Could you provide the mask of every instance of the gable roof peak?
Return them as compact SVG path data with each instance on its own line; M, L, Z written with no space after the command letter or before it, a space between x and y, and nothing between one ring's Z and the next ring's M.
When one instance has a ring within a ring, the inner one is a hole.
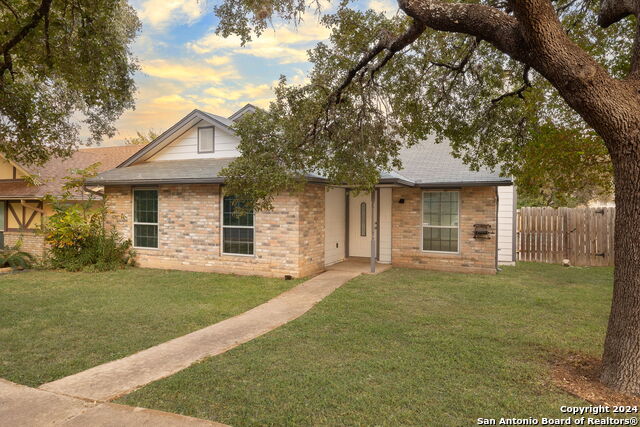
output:
M247 113L255 112L258 108L252 104L248 103L227 118L231 120L235 121Z

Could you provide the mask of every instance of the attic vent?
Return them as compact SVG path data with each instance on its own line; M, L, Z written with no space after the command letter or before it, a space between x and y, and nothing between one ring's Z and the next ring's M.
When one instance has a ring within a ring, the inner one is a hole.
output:
M212 127L202 127L198 128L198 153L210 153L214 152L214 146L215 128L211 126Z

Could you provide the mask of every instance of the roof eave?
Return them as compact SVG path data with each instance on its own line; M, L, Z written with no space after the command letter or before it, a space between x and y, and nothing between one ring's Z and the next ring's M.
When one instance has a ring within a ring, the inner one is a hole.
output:
M92 179L88 180L86 184L98 186L133 185L147 185L170 184L205 184L209 183L218 184L222 184L226 181L224 177L211 177L207 178L173 178L151 179ZM508 186L513 185L512 181L501 180L497 181L469 181L453 182L431 183L418 183L396 178L387 178L379 180L379 184L395 184L409 187L428 188L455 188L466 187L489 186ZM318 184L328 184L329 182L326 178L318 177L307 177L307 182Z
M470 187L493 186L509 186L513 185L513 181L499 180L492 181L467 181L453 182L431 183L417 183L416 186L420 188L447 188Z
M214 177L210 178L173 178L151 179L133 179L111 180L107 179L101 180L88 180L85 185L94 186L107 186L130 185L148 185L171 184L219 184L224 182L224 178L220 177Z
M410 187L415 187L415 183L411 181L398 178L384 178L379 180L379 184L395 184Z

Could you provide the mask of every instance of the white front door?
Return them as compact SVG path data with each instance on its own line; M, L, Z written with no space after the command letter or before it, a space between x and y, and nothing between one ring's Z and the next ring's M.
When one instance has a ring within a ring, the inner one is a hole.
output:
M372 225L371 194L367 193L361 193L356 196L350 194L349 201L349 249L348 254L352 257L371 257L371 242L373 229Z

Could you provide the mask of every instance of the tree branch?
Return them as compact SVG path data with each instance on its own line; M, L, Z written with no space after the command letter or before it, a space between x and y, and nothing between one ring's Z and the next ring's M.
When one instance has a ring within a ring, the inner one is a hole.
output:
M3 62L0 66L0 79L4 74L4 72L10 69L12 65L12 60L10 54L10 50L23 40L40 22L49 13L51 6L53 0L42 0L40 5L34 13L28 23L23 26L18 32L18 33L1 46L0 51L3 57Z
M637 15L639 5L637 0L600 0L600 12L598 16L598 23L601 27L606 28L632 14Z
M469 49L469 50L461 60L459 64L455 65L446 63L436 62L431 62L432 65L447 68L452 71L456 71L458 74L464 72L464 69L470 60L480 43L481 39L476 37Z
M342 94L358 74L358 73L370 71L372 75L381 68L398 52L415 41L425 30L426 26L420 22L414 21L404 34L394 38L388 34L383 34L377 44L368 52L364 56L356 65L347 72L347 75L340 85L334 92L331 98L331 102L340 103ZM387 51L387 54L382 58L380 62L370 69L368 68L372 61L383 51Z
M527 65L524 69L523 74L523 79L524 83L521 87L513 91L504 94L490 101L494 105L508 97L517 96L522 99L525 99L523 94L526 90L532 86L529 78L529 74L531 67Z
M480 4L456 3L434 0L398 0L401 9L409 16L435 30L456 33L461 33L477 37L490 43L499 50L520 61L526 62L526 45L520 31L519 24L516 18L497 8Z
M0 0L0 4L1 3L13 14L16 19L16 20L20 21L20 18L16 11L10 4L5 1L7 0Z
M598 16L598 23L601 27L606 28L631 15L635 15L637 19L640 15L640 0L601 0L601 5L600 12ZM628 78L632 79L636 79L640 77L640 24L637 23L631 62L631 69Z

